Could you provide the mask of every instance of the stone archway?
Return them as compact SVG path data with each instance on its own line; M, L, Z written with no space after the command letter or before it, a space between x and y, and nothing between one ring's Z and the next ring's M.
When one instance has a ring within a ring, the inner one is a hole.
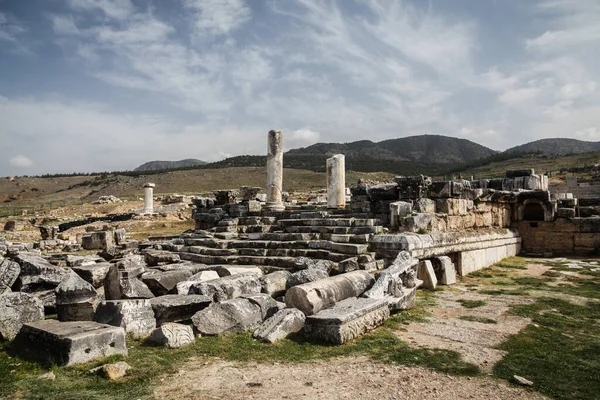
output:
M521 220L526 221L545 221L545 212L544 208L541 203L535 202L529 202L523 205L522 218Z

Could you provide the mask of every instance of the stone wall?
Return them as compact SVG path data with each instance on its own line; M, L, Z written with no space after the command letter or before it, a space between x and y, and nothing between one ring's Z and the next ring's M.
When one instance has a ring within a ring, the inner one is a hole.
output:
M554 221L525 221L514 224L517 230L518 230L522 239L523 253L542 254L565 255L570 254L583 255L600 254L600 218L559 218Z

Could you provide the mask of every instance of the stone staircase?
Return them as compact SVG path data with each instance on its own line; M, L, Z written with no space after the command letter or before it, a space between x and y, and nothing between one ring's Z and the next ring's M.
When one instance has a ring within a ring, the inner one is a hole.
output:
M255 265L270 267L269 270L284 269L296 269L296 257L328 260L334 263L338 272L346 272L358 269L375 270L384 268L384 259L377 260L374 252L370 252L368 243L372 235L383 232L383 228L376 219L366 218L364 214L352 213L344 209L331 214L327 211L287 212L281 219L271 216L255 216L235 218L221 221L210 238L206 233L187 233L171 241L182 260L212 265L216 264Z

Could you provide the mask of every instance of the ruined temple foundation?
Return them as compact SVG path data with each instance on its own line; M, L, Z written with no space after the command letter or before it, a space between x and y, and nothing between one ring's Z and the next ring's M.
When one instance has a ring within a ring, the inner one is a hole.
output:
M337 154L326 160L327 193L327 204L328 208L345 208L346 204L345 187L345 156L341 154Z
M146 214L151 214L154 212L153 203L153 190L156 184L152 183L146 183L144 186L144 208L143 212Z
M268 134L267 169L267 188L266 186L267 195L266 204L264 209L268 211L281 211L286 210L282 200L283 170L283 133L279 130L271 130Z

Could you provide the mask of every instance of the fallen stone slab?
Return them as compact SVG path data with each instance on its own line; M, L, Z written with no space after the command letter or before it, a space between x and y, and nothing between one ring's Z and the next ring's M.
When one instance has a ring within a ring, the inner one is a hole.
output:
M91 321L61 322L54 320L43 320L24 324L14 341L14 349L21 357L45 363L63 365L70 365L88 362L97 358L102 358L117 354L127 355L125 332L122 328L97 323Z
M273 297L278 297L284 295L287 289L287 283L292 274L288 271L277 271L269 274L265 275L260 278L261 286L261 292L268 294Z
M195 339L193 331L191 327L186 325L173 323L165 323L152 332L150 339L154 343L171 348L178 348L192 343Z
M59 285L55 290L56 296L56 306L59 321L93 321L95 311L102 297L96 291L92 285L84 280L74 272L70 272L67 276Z
M441 256L432 258L432 264L439 284L444 285L451 285L456 283L456 270L454 265L450 257L446 256Z
M126 266L117 264L111 266L104 282L105 298L109 300L148 298L153 298L154 296L148 287L140 280L134 276L131 276L130 270L128 270Z
M415 306L416 298L416 292L422 281L418 281L418 285L414 287L410 288L403 287L395 292L394 295L387 298L388 304L390 311L397 311L410 309Z
M414 287L414 283L411 279L414 275L414 270L418 264L418 259L411 257L409 253L405 251L401 251L398 255L391 266L381 272L377 280L369 290L364 293L362 297L371 298L376 298L380 299L389 296L395 296L395 292L404 286L409 287Z
M219 279L203 282L195 283L190 286L189 294L199 294L208 296L214 302L219 302L235 298L245 294L257 294L261 292L261 288L260 277L252 273L238 274L220 278Z
M263 293L258 294L242 295L241 298L244 298L255 304L260 308L261 312L261 316L262 320L269 318L275 314L283 308L285 308L284 304L277 301L267 294Z
M417 274L417 278L423 281L422 287L426 289L434 290L437 286L437 278L431 262L430 260L424 260L419 262L418 270Z
M188 280L177 283L177 294L183 295L187 295L192 284L197 283L204 282L216 279L219 279L219 274L215 271L201 271L191 276Z
M0 338L7 340L13 340L23 325L23 324L44 319L44 307L42 301L35 296L25 293L16 292L0 295Z
M208 296L202 295L166 295L151 299L150 303L153 310L157 326L161 326L165 323L172 322L176 322L189 320L197 312L207 307L211 304L211 300Z
M264 274L262 269L260 267L247 265L248 266L241 265L237 266L227 265L222 265L217 268L217 274L221 277L229 276L238 274L251 273L258 275L256 276L261 276Z
M287 306L291 308L298 308L307 315L313 315L326 308L332 307L338 302L351 297L356 297L361 295L373 285L374 279L367 271L354 271L351 272L292 287L286 292L285 299Z
M87 233L83 235L81 244L83 249L89 250L106 249L115 246L114 240L114 236L112 231L97 231L95 232Z
M261 307L255 303L245 298L238 297L233 299L224 301L220 303L214 303L210 306L198 312L192 317L192 321L197 330L203 335L218 335L241 332L255 328L263 321Z
M102 302L98 307L94 319L96 322L124 328L126 332L131 334L137 338L145 338L149 336L156 327L156 319L149 299L140 299L130 300L113 300Z
M309 269L321 269L329 272L336 266L333 262L329 260L318 259L314 259L307 257L299 257L295 260L294 265L298 270Z
M168 264L177 263L181 261L180 257L177 253L173 253L168 251L151 249L144 250L144 256L146 263L150 266L157 266L163 264Z
M193 275L190 270L173 270L171 271L166 271L162 272L158 271L154 272L147 272L142 275L142 281L151 291L156 296L162 296L176 291L177 285L180 282L188 280Z
M288 289L296 286L301 285L312 282L318 281L329 277L328 271L323 269L306 269L293 273L287 280L286 285Z
M20 267L18 263L7 259L0 258L0 294L4 293L8 289L9 291L16 281L20 273Z
M38 254L29 252L21 252L15 256L15 260L20 266L21 272L15 284L17 290L29 292L52 289L56 288L67 274L68 270L60 267L54 266Z
M314 315L307 316L304 328L304 333L307 337L339 345L354 339L379 326L389 317L390 313L387 301L383 299L355 298L350 298L339 302L331 308L321 311Z
M95 288L102 287L105 279L112 264L105 262L99 263L92 263L73 266L72 270L76 273L83 279L89 283Z
M287 308L277 312L277 313L263 322L253 333L253 337L264 342L273 343L285 338L291 334L301 331L305 323L305 316L303 312L294 308Z

